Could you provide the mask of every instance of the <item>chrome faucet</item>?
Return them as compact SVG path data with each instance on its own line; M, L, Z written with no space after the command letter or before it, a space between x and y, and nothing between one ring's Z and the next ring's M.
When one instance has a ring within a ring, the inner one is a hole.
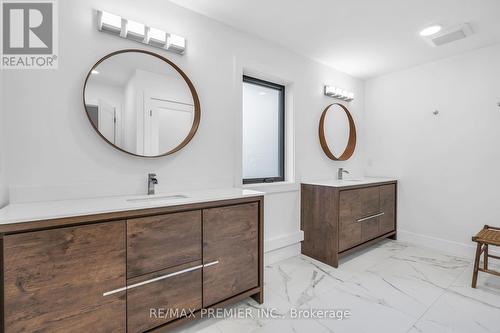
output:
M338 180L342 180L343 178L343 174L345 173L349 174L349 171L342 169L344 168L339 168L338 171Z
M158 181L156 177L156 174L152 173L149 173L148 176L148 195L154 195L155 193L155 185L158 184Z

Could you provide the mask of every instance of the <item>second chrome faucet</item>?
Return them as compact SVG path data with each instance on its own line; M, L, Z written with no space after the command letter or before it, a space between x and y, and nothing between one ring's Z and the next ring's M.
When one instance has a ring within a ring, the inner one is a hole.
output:
M338 171L338 180L343 180L343 174L345 173L349 174L349 171L345 170L343 169L345 168L339 168Z
M149 173L148 176L148 195L154 195L155 193L155 185L158 184L158 180L156 177L158 176L154 173Z

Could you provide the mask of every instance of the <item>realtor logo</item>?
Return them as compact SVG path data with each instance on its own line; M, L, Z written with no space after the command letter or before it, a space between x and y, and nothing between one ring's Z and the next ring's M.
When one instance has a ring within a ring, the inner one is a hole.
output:
M2 0L2 35L2 58L1 65L3 69L53 69L57 68L57 13L55 0L37 1L24 1Z

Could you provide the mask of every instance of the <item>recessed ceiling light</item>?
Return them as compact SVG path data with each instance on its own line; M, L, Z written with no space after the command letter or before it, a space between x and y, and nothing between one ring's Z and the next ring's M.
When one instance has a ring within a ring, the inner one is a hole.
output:
M443 26L438 25L434 25L429 27L428 27L420 31L420 36L422 36L424 37L433 35L441 31L442 27Z
M264 96L262 95L266 95L266 92L261 91L260 93L259 91L259 95Z
M100 71L95 70L92 70L91 73L95 75L100 73L98 72Z

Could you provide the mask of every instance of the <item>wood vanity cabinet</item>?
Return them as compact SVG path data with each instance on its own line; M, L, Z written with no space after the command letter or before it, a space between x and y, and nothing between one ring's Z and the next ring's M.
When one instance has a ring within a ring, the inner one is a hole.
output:
M340 257L383 238L390 237L396 239L396 201L397 185L395 181L365 185L338 187L309 184L301 184L301 227L304 232L304 240L302 244L302 253L338 268L338 261Z
M251 296L263 303L263 196L138 210L15 224L1 227L3 295L2 300L3 322L3 332L163 332L199 316L201 308L220 307Z

